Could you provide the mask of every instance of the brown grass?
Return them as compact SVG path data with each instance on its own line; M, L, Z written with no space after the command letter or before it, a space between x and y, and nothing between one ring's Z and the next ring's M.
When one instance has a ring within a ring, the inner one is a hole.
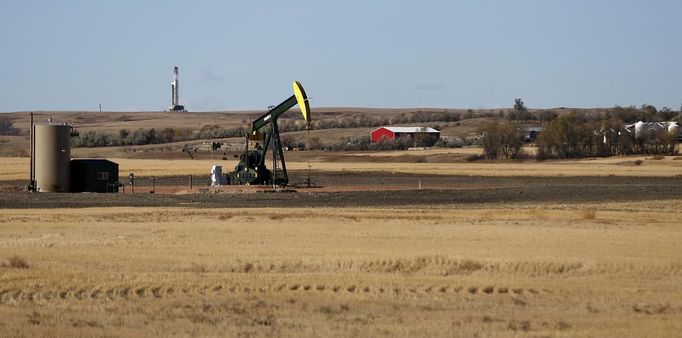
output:
M586 220L592 220L596 219L596 210L586 210L582 212L582 218Z
M19 256L15 255L3 260L3 261L0 265L2 267L7 268L24 269L28 269L29 265L25 259Z
M420 174L483 176L500 176L504 177L525 176L635 176L675 177L682 174L682 162L669 159L652 162L652 165L635 167L631 165L632 161L639 161L645 158L629 158L628 164L623 164L623 157L577 161L570 160L541 162L531 161L526 162L482 163L415 163L393 162L373 162L364 157L351 157L345 162L326 162L337 155L326 155L312 160L311 165L314 171L357 171L390 172ZM111 158L119 164L119 169L122 176L132 172L139 176L169 176L194 175L198 177L207 176L212 165L219 164L231 169L238 163L233 160L226 161L196 160L184 159L178 160L134 159ZM28 158L0 158L0 180L27 179ZM308 162L304 159L300 161L287 161L288 170L307 170ZM460 150L449 150L455 155Z
M682 328L682 266L679 262L682 231L677 223L682 214L677 200L636 203L605 203L597 205L549 204L506 208L490 207L381 209L355 208L234 209L124 208L1 210L0 255L8 258L21 251L23 262L41 262L30 269L3 269L0 278L0 327L10 335L51 336L150 335L241 336L343 336L350 331L359 336L450 336L454 333L469 336L514 336L522 333L534 336L675 336Z

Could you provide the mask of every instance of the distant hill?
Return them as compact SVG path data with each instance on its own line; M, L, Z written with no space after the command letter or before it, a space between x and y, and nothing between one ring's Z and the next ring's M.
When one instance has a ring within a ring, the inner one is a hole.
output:
M312 117L319 127L309 133L301 131L287 133L291 139L303 141L307 137L317 137L322 144L336 142L343 137L356 137L366 135L378 125L430 126L440 130L443 136L457 136L463 138L475 132L478 127L487 121L496 120L503 121L511 108L493 109L396 108L328 107L313 107ZM118 134L121 129L132 131L140 128L161 130L167 128L189 132L207 128L231 128L248 127L250 122L266 111L245 111L203 112L172 112L156 111L134 112L61 111L53 112L34 112L34 118L37 123L44 123L49 117L55 122L65 122L71 124L81 133L90 131L113 134ZM22 136L0 136L0 156L24 156L28 154L29 112L0 113L0 117L7 118L22 132ZM103 156L110 152L120 153L124 155L142 151L146 153L155 153L161 149L165 152L181 151L185 143L202 143L202 140L140 146L108 147L112 149L74 149L74 155L80 153L91 156ZM596 115L603 114L609 109L602 108L584 109L560 108L550 109L529 109L532 114L549 111L559 114L575 111ZM292 111L280 118L282 128L286 130L295 130L289 127L302 124L302 117L295 107ZM539 125L539 121L530 121L525 125Z

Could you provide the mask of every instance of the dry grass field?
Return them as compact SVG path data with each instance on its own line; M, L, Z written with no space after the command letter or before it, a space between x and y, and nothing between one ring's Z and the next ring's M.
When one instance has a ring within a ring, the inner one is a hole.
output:
M440 149L422 151L362 153L289 152L290 158L287 163L287 168L291 170L303 170L308 168L308 158L314 171L342 171L351 172L360 171L447 175L494 176L512 177L517 176L626 176L673 177L682 176L682 157L678 156L657 157L645 156L634 156L579 160L548 161L542 162L533 161L495 163L477 162L427 163L399 162L396 158L408 156L445 156L460 157L480 152L478 148ZM236 160L223 160L217 159L179 159L171 160L147 159L109 158L119 164L120 173L124 176L131 172L141 176L210 175L211 165L221 165L230 170L237 164ZM0 181L23 179L28 177L28 158L10 157L0 159ZM636 166L638 159L642 163Z
M554 204L411 208L349 208L237 209L163 208L6 209L0 211L0 330L3 336L264 336L593 336L677 336L682 329L682 236L680 199L645 203Z
M682 331L682 193L678 194L682 172L682 157L624 157L563 161L466 162L464 157L481 152L478 148L363 153L288 152L288 169L301 174L310 164L327 189L286 194L187 191L180 195L146 193L105 195L59 195L0 192L0 336L160 336L284 336L380 336L611 337L676 336ZM211 166L218 163L229 170L237 163L232 159L182 159L177 144L127 148L73 149L74 157L105 157L119 163L121 176L181 178L187 175L207 177ZM28 158L0 157L0 182L7 186L23 184L28 174ZM148 122L125 118L118 122L142 126Z

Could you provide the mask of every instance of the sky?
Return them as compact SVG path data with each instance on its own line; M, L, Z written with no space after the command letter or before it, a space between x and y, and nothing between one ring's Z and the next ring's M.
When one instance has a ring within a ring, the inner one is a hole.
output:
M682 0L574 0L366 1L152 1L64 1L1 0L0 11L0 112L22 111L97 110L100 103L105 111L163 110L169 106L173 65L180 66L180 101L191 111L262 109L287 99L292 93L291 80L299 80L309 95L312 107L370 107L499 108L512 106L515 98L522 98L529 108L639 106L645 103L677 110L682 102L682 25Z

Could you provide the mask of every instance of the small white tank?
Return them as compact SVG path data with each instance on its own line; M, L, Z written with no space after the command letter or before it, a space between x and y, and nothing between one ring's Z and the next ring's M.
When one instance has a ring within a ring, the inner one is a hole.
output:
M676 122L670 122L668 126L668 132L670 135L677 136L679 135L679 132L680 128L678 123Z
M639 122L635 123L635 138L642 138L646 136L645 125L645 123L641 121L637 121Z
M214 165L211 170L211 186L219 186L224 185L228 182L226 182L226 178L222 173L222 166Z

